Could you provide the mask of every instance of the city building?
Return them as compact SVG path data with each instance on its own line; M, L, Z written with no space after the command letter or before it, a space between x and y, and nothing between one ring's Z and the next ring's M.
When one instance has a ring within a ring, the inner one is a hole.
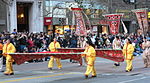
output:
M7 30L7 8L6 3L5 3L1 0L0 1L0 14L1 12L0 17L0 30L1 32L5 30Z
M63 34L67 31L71 31L75 29L76 23L72 22L74 21L73 18L73 14L71 8L83 8L81 9L85 12L83 12L84 20L87 27L89 26L87 22L88 18L89 19L91 23L91 27L92 26L95 33L97 33L98 29L98 27L100 27L99 21L102 17L103 19L102 14L109 12L108 11L108 7L104 5L106 4L101 4L101 2L85 0L82 0L82 3L80 3L75 0L45 0L44 5L44 31L47 31L52 34L53 33L58 33ZM107 29L102 29L105 30ZM103 32L105 31L100 31ZM73 25L75 26L72 26Z
M8 22L7 30L10 32L14 31L12 30L15 29L19 32L43 32L43 0L11 0L7 1L9 0L6 1L8 4L7 3L8 9L7 11L8 15L7 18L8 16L7 24Z
M84 18L87 29L89 25L88 25L87 21L89 18L92 27L93 29L93 33L97 34L98 33L109 33L109 27L107 23L107 21L102 15L106 14L117 13L124 13L124 15L122 19L126 26L129 33L136 32L138 28L138 23L135 14L131 11L132 9L145 8L149 8L150 6L150 0L0 0L0 12L4 12L0 15L0 29L1 31L5 30L11 32L15 29L20 32L49 32L49 34L56 33L64 34L66 32L75 30L76 23L73 22L73 14L71 8L82 8L84 12L83 13ZM120 26L119 30L122 34L123 30L122 24L120 24ZM131 1L131 3L125 2L127 1Z
M67 29L71 28L72 29L71 25L73 25L72 22L72 12L68 9L71 7L77 7L82 8L84 12L88 17L90 20L92 28L94 33L108 33L109 35L109 25L107 24L107 20L101 15L107 14L120 13L124 13L124 15L122 18L123 21L126 27L127 27L128 33L136 32L138 29L139 28L136 16L135 15L131 10L139 8L149 8L148 3L145 3L149 1L147 0L131 0L132 3L126 3L125 0L60 0L45 0L44 6L45 11L44 12L44 19L47 20L46 19L50 20L50 24L47 24L44 20L44 31L49 31L55 33L60 32L62 35L64 32L65 28ZM124 32L122 23L121 25L120 23L119 32L122 33ZM87 19L85 18L84 18L85 20ZM58 31L56 30L57 28L58 30ZM84 23L87 24L89 23Z

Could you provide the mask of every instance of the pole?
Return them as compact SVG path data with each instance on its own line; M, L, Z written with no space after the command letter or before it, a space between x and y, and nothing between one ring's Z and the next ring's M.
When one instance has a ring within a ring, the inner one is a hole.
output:
M108 0L108 3L109 7L108 5L109 9L108 7L109 10L108 10L110 13L111 15L112 11L112 0Z
M136 0L135 0L134 5L134 9L137 9L137 5Z

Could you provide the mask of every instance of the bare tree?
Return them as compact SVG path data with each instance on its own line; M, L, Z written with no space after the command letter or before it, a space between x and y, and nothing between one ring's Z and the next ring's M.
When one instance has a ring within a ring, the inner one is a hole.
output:
M2 2L3 2L7 5L11 5L13 1L14 0L2 0Z

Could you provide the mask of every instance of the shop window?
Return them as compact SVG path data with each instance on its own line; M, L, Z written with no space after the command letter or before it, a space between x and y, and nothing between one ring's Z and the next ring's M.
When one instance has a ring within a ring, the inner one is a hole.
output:
M55 33L62 34L60 35L64 34L64 30L63 26L55 26Z

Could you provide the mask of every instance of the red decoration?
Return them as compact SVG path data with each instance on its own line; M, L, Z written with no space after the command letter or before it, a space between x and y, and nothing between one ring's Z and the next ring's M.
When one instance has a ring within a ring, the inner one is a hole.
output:
M104 15L108 22L110 29L110 33L115 35L116 34L120 33L119 32L119 30L120 20L123 15L124 14L107 14L105 15Z
M142 9L138 9L132 10L136 15L139 25L140 29L145 33L147 32L149 27L148 20L148 13L147 15L148 11L148 8L140 8Z
M73 10L83 10L80 8L70 8Z
M9 55L13 56L12 57L18 65L19 65L25 62L26 61L28 61L34 59L39 59L50 56L54 56L58 58L61 58L62 60L67 59L72 59L78 61L79 61L79 62L82 66L82 62L81 53L77 53L65 52L37 52L35 53L10 53Z
M44 25L51 25L52 23L52 17L44 17Z
M99 57L111 60L117 62L123 62L124 61L124 57L122 53L122 50L118 50L108 49L109 50L101 49L96 49L96 53L97 57ZM57 50L61 51L59 52L84 52L85 49L81 48L64 48L66 49L62 48L64 49L61 48Z
M8 54L12 56L15 61L18 65L24 63L26 61L28 61L34 59L39 59L50 56L54 56L58 58L61 58L62 60L67 59L72 59L77 61L81 64L79 65L82 65L82 60L81 55L82 53L80 52L84 52L85 49L81 48L62 48L57 50L59 50L59 52L44 52L28 53L14 53ZM99 57L111 60L117 62L122 62L124 61L124 57L122 53L122 50L111 50L113 49L108 50L100 49L96 49L96 53L97 57Z

